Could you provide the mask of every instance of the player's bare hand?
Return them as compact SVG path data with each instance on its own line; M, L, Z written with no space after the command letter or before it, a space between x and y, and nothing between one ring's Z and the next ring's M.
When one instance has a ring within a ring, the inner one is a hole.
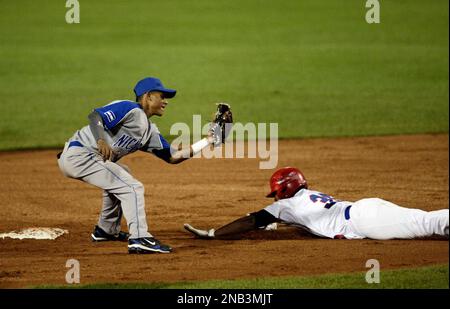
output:
M215 230L214 229L204 230L197 229L195 228L189 224L185 223L184 226L185 229L196 236L196 237L204 239L212 239L215 237L214 232L215 234Z
M102 157L104 162L107 160L109 160L111 161L114 155L114 153L110 146L102 139L99 139L97 142L98 149Z

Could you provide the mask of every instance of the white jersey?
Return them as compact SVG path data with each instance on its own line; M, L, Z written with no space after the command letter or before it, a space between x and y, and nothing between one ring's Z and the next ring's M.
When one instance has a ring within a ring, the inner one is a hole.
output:
M361 239L366 238L383 240L390 239L408 239L440 235L448 237L449 233L449 210L445 209L427 212L422 210L405 208L379 198L367 198L359 200L353 203L345 201L339 201L330 196L320 192L306 189L301 189L294 197L279 200L264 209L283 222L287 224L303 228L316 235L323 237L334 238L339 235L349 239Z
M346 208L352 204L351 202L337 200L330 196L320 192L306 189L302 189L294 196L290 198L280 200L266 207L265 210L285 223L303 228L316 235L323 237L333 238L337 235L342 235L347 239L364 238L352 233L345 216Z
M110 145L115 154L113 162L130 153L141 150L151 153L154 149L170 148L169 144L161 135L156 125L151 123L140 105L135 102L129 101L114 101L109 104L95 110L102 118L104 126L106 142ZM89 125L77 131L70 140L79 142L90 151L94 152L98 152L97 143L91 130Z

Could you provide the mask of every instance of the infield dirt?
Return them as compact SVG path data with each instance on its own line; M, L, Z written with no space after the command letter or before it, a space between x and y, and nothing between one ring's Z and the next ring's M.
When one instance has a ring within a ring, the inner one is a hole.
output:
M125 242L92 243L89 236L96 222L101 203L101 190L78 181L63 177L58 168L55 155L60 150L0 152L1 211L0 233L30 227L57 227L69 230L69 234L54 240L24 240L0 239L0 287L9 288L48 284L65 284L66 264L67 259L77 259L80 263L81 283L130 282L162 282L292 276L365 271L367 259L378 259L381 269L388 269L449 263L449 244L447 239L435 238L403 241L343 240L320 239L294 228L282 226L276 231L255 231L238 240L208 241L195 239L183 230L183 223L187 222L199 228L216 228L247 213L258 210L272 202L264 197L268 190L268 180L273 170L259 170L259 159L193 159L174 166L145 153L136 153L120 161L130 167L134 176L144 184L147 214L150 230L156 237L174 248L173 254L128 255ZM380 197L406 207L433 210L449 207L449 134L326 139L280 140L278 166L296 166L304 172L311 188L330 194L339 199L351 201L366 197Z

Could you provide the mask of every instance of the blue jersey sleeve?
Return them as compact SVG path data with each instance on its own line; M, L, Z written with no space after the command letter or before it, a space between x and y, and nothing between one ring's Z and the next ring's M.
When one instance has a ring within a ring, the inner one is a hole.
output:
M159 134L159 138L161 142L163 149L170 149L170 145L161 134Z
M105 128L110 130L123 120L124 117L132 110L136 108L142 108L139 104L129 101L121 101L104 106L100 108L96 108L95 110L102 118Z
M164 148L160 149L153 149L152 152L154 154L159 158L167 162L171 162L170 161L171 154L173 150L171 149L170 145L164 138L161 134L159 134L159 138L162 146Z

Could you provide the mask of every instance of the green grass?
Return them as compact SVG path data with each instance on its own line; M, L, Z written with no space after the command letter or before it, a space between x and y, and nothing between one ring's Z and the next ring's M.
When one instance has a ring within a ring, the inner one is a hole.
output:
M167 86L179 90L163 118L155 119L164 135L169 139L170 126L175 122L192 123L192 114L202 114L204 121L211 116L216 101L226 101L232 104L236 122L279 122L280 138L303 137L405 134L428 132L448 132L448 42L448 0L386 0L381 2L381 24L365 23L365 0L282 0L210 0L122 1L116 0L80 1L81 24L66 24L64 1L0 0L0 150L60 146L79 128L87 124L87 116L91 109L117 99L133 99L132 88L137 80L148 75L160 77Z
M380 272L380 283L376 283L368 284L365 280L366 273L338 274L334 274L318 276L268 278L241 280L220 280L201 282L158 283L96 284L63 286L41 286L36 288L76 288L99 289L319 289L323 288L342 289L352 288L355 289L449 289L449 269L448 265L439 265L412 269L390 270Z

